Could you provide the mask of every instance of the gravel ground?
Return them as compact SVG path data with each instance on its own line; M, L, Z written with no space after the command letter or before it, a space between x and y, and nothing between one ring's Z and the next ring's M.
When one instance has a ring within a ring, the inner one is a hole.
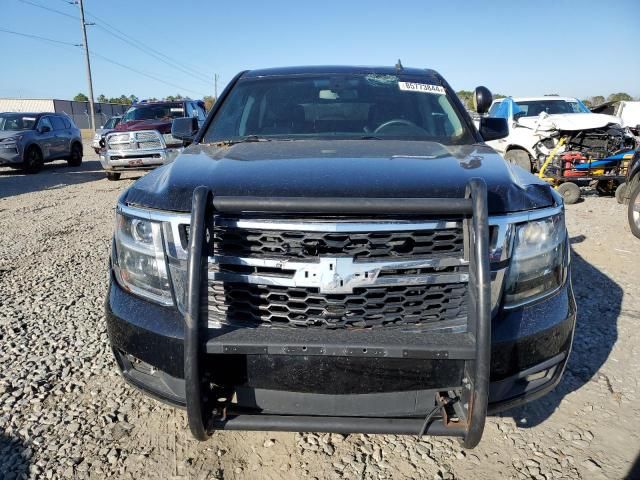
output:
M625 210L611 198L587 197L583 202L568 207L567 220L573 244L573 277L579 308L578 327L569 366L560 386L545 398L488 420L482 444L472 451L462 450L454 440L389 436L270 433L217 433L209 442L199 443L189 437L184 413L150 399L129 386L118 376L108 345L103 316L103 304L107 287L106 266L113 223L113 210L118 194L133 181L131 174L119 182L107 182L94 155L87 157L81 168L68 168L63 161L48 165L39 175L28 176L0 167L0 427L0 478L192 478L196 479L287 478L405 479L552 478L616 479L628 477L640 451L640 408L636 399L638 390L640 301L638 243L625 224Z

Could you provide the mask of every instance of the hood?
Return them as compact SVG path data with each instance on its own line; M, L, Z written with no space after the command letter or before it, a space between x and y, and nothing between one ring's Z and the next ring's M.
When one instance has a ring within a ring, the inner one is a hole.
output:
M502 213L549 206L554 204L554 196L549 185L524 171L505 162L495 151L483 144L453 147L431 142L362 140L319 141L309 140L244 143L224 147L191 145L172 163L153 171L133 184L121 197L121 201L130 205L173 211L190 211L194 187L205 185L217 195L228 196L286 197L395 198L403 197L426 198L464 198L466 182L473 177L481 177L487 182L490 213Z
M539 131L551 131L555 130L572 131L578 131L598 128L602 128L612 123L622 125L621 119L615 116L603 114L588 113L551 114L543 113L536 117L522 117L518 119L518 123L523 126Z
M114 131L127 131L150 130L157 130L164 134L171 133L172 119L151 119L149 120L136 120L120 123L115 127Z

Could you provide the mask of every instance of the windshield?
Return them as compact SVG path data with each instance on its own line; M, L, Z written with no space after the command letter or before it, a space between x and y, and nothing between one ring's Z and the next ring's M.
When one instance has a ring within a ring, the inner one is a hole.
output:
M527 117L537 116L544 112L550 114L583 113L588 113L589 111L582 103L577 100L572 101L560 100L533 100L529 101L518 101L513 105L516 106L521 110L514 109L514 113Z
M173 103L141 105L129 108L125 114L122 121L127 122L137 120L171 119L184 117L184 109L182 103L178 102Z
M108 119L104 126L104 129L112 129L116 127L120 121L121 119L121 117L112 117Z
M0 114L0 131L15 131L30 130L35 127L36 120L35 116L20 114Z
M361 138L421 140L436 141L445 144L474 143L474 138L452 101L453 93L445 90L436 77L370 74L354 74L296 75L277 77L246 78L239 81L224 102L204 136L203 142L231 141L254 136L270 139L357 139Z

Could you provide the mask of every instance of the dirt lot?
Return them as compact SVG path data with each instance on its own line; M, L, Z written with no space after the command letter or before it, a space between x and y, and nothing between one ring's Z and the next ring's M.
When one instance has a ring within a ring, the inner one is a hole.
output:
M56 162L37 175L28 176L0 167L0 478L177 478L214 479L341 478L353 479L386 478L400 479L555 478L618 479L640 474L640 408L637 400L640 365L640 279L639 241L633 237L625 223L624 209L611 198L590 197L568 208L567 220L573 245L573 278L579 309L578 325L569 367L560 386L547 397L488 421L483 441L477 449L465 452L452 440L390 436L290 434L286 433L218 433L207 443L194 442L187 432L185 414L150 399L125 384L116 372L105 334L103 306L107 284L106 265L117 195L133 181L108 182L94 156L86 158L82 168L68 168L64 162Z

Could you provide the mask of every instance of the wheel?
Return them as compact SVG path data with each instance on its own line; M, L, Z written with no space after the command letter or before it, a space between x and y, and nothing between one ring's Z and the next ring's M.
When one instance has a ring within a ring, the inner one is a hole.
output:
M70 155L68 159L68 165L74 167L80 166L82 164L82 160L83 154L81 145L74 143L71 148Z
M576 184L571 182L565 182L558 186L557 189L558 193L562 196L565 203L568 204L574 204L580 199L581 195L580 187Z
M622 183L618 185L615 191L615 197L617 201L620 205L624 203L624 199L626 192L627 186L626 182L622 182Z
M24 155L23 167L26 172L31 174L39 172L42 168L44 164L42 153L37 146L30 146Z
M117 172L108 172L106 173L108 181L116 181L120 179L121 175L121 173Z
M505 160L522 168L528 172L532 171L531 159L529 155L526 151L519 149L508 150L504 156Z
M640 183L637 183L635 187L631 193L629 197L628 214L628 218L630 229L634 236L640 239Z

